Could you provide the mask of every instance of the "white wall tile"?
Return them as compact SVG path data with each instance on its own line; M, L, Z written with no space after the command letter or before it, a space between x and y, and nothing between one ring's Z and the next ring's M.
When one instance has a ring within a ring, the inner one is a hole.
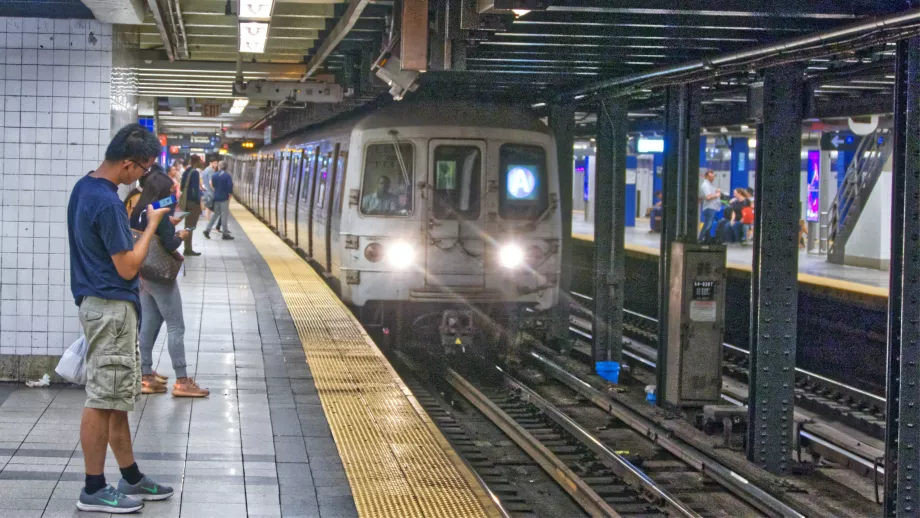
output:
M0 238L0 354L60 354L78 335L80 330L69 287L69 261L65 210L73 184L89 170L96 167L110 139L110 78L113 55L111 26L96 21L7 18L0 17Z

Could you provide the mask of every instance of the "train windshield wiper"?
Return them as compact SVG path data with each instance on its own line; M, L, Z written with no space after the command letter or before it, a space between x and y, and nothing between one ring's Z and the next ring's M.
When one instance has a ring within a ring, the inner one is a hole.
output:
M389 134L391 136L394 148L399 166L405 182L407 186L407 188L411 188L411 184L409 178L406 166L401 151L398 138L398 132L395 130L390 130Z

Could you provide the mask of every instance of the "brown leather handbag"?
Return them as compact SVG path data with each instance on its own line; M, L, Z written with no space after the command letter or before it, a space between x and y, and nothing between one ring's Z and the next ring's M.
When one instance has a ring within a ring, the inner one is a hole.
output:
M175 281L182 266L184 261L183 256L177 252L171 252L166 250L158 236L153 236L150 243L147 254L139 270L139 275L146 280L167 283ZM132 228L131 232L135 243L142 237L143 233Z

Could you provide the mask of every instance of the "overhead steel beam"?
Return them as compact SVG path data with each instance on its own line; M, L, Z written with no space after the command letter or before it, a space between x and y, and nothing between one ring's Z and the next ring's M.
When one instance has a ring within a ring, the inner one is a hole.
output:
M577 41L588 40L628 40L647 41L675 39L673 40L733 42L749 44L763 43L766 39L773 39L772 34L740 33L721 28L675 27L622 27L617 25L615 31L604 31L590 32L586 29L599 27L593 27L576 24L547 25L525 24L516 23L506 32L496 33L496 36L512 38L570 38Z
M623 315L625 291L625 215L626 193L626 161L628 137L627 102L625 98L600 99L598 106L598 126L595 177L595 262L594 283L595 287L592 352L596 368L598 362L611 362L622 363L623 335Z
M920 38L916 37L910 40L899 42L897 52L893 165L892 176L892 215L888 329L888 355L884 515L897 518L917 516L920 505L920 389L920 280Z
M305 81L311 77L322 65L326 59L357 23L362 13L365 9L370 4L371 0L351 0L346 9L334 28L327 34L322 43L308 63L306 73L301 77L300 81ZM276 10L280 8L283 4L276 6Z
M514 26L536 25L541 26L566 25L579 25L586 28L592 27L616 26L618 30L622 28L650 29L668 30L674 28L697 28L707 30L724 30L730 33L744 32L749 33L808 33L827 29L840 23L839 19L818 19L797 20L792 24L787 17L717 16L710 16L703 14L683 11L679 16L663 16L656 14L630 13L591 13L554 11L550 11L533 11L515 21Z
M696 14L715 17L723 16L760 18L765 17L810 18L846 20L868 15L890 13L904 8L900 3L871 0L856 0L845 2L803 2L796 0L772 0L768 2L752 2L748 0L719 0L718 5L714 5L711 0L682 0L678 3L671 0L619 0L612 5L594 0L568 0L549 6L548 11L578 12L597 14L607 13L626 14L648 14L672 16L681 16L687 14Z
M646 87L689 82L694 79L700 79L736 70L745 70L755 63L759 66L769 66L789 61L792 54L797 53L796 60L800 61L839 52L842 45L851 51L910 36L920 34L920 9L911 9L896 14L864 21L847 26L758 47L720 55L707 59L703 59L611 79L604 80L566 92L561 98L582 97L604 89L623 89L641 86Z
M91 10L97 20L104 23L117 24L135 25L139 23L143 20L144 14L143 0L83 0L83 4Z
M788 473L792 450L797 328L798 288L798 243L800 160L802 136L801 130L804 88L804 68L797 64L787 64L764 70L764 77L762 121L758 128L757 174L755 184L756 200L753 259L751 280L750 382L747 452L748 459L772 473L783 474Z
M163 19L164 14L161 9L157 0L147 0L147 3L154 21L164 49L170 62L174 61L176 56L169 34Z

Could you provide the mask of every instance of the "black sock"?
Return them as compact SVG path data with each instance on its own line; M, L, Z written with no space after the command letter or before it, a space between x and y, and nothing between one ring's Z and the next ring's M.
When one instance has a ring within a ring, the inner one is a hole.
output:
M137 463L135 462L130 466L126 468L120 468L121 473L123 477L129 484L134 485L140 482L144 476L139 470Z
M93 494L102 488L106 487L106 480L104 474L97 475L93 475L85 474L85 490L87 494Z

